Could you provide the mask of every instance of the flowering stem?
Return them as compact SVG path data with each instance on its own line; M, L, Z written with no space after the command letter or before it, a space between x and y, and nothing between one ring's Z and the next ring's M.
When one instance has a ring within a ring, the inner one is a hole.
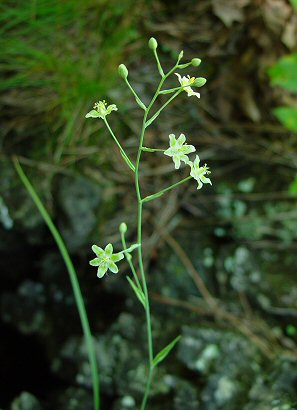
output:
M122 156L125 161L129 167L134 173L135 171L135 167L127 155L116 137L113 132L106 118L103 118L104 122L106 125L112 137L118 146L120 150Z
M187 181L192 178L192 176L188 176L182 180L164 189L152 195L150 195L142 199L142 202L148 202L154 199L159 197L165 193L166 192L170 190Z
M138 204L137 225L137 241L140 245L138 249L138 256L140 272L142 281L142 285L145 301L145 309L147 330L148 352L149 365L148 370L148 375L144 394L141 405L141 410L145 410L149 394L152 381L154 367L153 362L153 346L152 333L150 309L148 290L146 280L143 263L142 246L142 216L143 202L140 190L139 169L142 151L144 147L143 146L145 131L149 124L147 124L147 117L152 106L159 95L162 86L167 77L175 70L176 66L174 66L167 74L163 76L151 101L144 114L136 162L135 167L135 184ZM171 98L166 105L173 99Z

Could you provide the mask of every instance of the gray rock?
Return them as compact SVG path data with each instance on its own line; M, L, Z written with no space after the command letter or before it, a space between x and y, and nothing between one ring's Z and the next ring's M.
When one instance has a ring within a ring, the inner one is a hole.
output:
M88 179L80 176L71 178L67 176L61 180L58 193L58 200L65 215L65 218L61 224L60 228L69 249L74 250L78 248L87 241L91 232L95 227L97 219L96 216L96 210L100 203L101 199L101 188L97 185L93 183Z
M241 408L255 376L259 368L257 361L259 358L256 349L244 338L231 332L211 329L196 329L189 327L183 327L182 338L178 346L178 357L190 370L195 371L200 378L202 387L199 396L201 399L201 409L206 410L215 410L219 409L234 410Z
M19 397L13 400L12 404L11 402L10 410L42 410L40 403L37 398L30 393L26 392L22 392Z

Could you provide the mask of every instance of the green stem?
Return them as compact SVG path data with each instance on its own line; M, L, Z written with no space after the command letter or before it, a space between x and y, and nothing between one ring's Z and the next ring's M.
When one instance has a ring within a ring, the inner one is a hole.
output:
M134 96L137 103L142 109L146 110L146 106L145 105L141 100L133 88L130 84L127 78L125 78L125 81L128 87Z
M162 78L165 76L165 75L160 62L157 51L156 49L152 50L154 51L154 56L155 56L158 68L158 70Z
M143 262L142 249L142 200L140 191L139 176L139 168L143 142L145 130L145 123L149 107L144 116L141 133L139 146L136 163L135 172L135 182L137 198L138 205L137 220L137 242L141 245L138 249L138 256L140 272L142 280L142 287L145 299L145 309L147 329L148 352L149 360L149 373L146 385L145 393L143 399L141 406L141 410L145 409L146 404L150 389L152 378L153 366L152 368L153 358L153 348L152 333L149 300L145 274L144 269Z
M142 290L141 283L140 285L139 279L137 275L136 270L134 266L131 258L129 254L125 253L124 254L129 265L134 278L138 288L141 290ZM124 251L125 250L127 250L126 239L125 240L125 235L122 231L121 234L121 238Z
M123 158L126 162L127 164L134 173L135 171L135 167L127 155L116 137L111 128L106 118L103 118L104 121L112 137L116 143L120 150L121 154Z
M89 323L83 298L78 281L76 272L64 242L59 232L31 183L25 174L17 158L14 158L13 161L15 168L21 180L34 202L55 240L68 271L80 319L82 327L87 348L91 373L93 388L93 394L94 410L100 410L99 382L99 378L96 357Z
M154 152L163 152L166 150L162 149L150 148L146 147L142 147L142 151L147 152L153 153Z
M173 88L160 91L160 94L169 94L177 91L181 89L182 88L184 87L175 87L177 88Z
M144 269L143 263L142 246L142 210L143 204L140 190L139 169L143 145L146 126L146 122L148 114L152 106L159 94L161 88L165 80L170 74L173 69L166 75L162 78L156 91L149 105L144 114L140 138L135 168L135 184L138 204L137 221L137 243L141 244L138 250L138 255L139 265L142 282L142 287L145 298L145 309L147 329L148 352L149 366L148 378L146 384L145 391L141 405L141 410L145 410L151 386L154 367L153 364L153 347L152 332L149 300L148 291Z
M180 88L179 91L178 91L164 103L162 107L147 121L145 125L146 128L156 119L164 108L175 98L179 95L182 90Z
M154 199L159 197L165 193L166 192L170 190L187 181L192 178L192 176L188 176L182 180L164 189L154 194L148 196L142 199L142 202L148 202Z

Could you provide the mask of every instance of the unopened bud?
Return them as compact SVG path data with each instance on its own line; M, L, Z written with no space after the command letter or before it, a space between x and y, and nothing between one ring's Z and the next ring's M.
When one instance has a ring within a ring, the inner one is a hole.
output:
M127 231L127 227L126 223L122 222L120 225L119 229L122 234L125 234Z
M179 62L183 57L184 53L183 50L179 53L178 60Z
M126 79L128 76L128 70L127 68L124 64L120 64L118 68L118 72L121 78L122 77L124 79Z
M158 45L157 40L155 38L151 37L148 43L150 49L151 48L153 50L157 49Z
M194 58L191 60L191 64L196 67L200 65L201 64L201 60L198 58Z
M193 84L192 85L192 86L197 87L202 87L207 81L206 79L202 77L197 77L199 78L196 78Z

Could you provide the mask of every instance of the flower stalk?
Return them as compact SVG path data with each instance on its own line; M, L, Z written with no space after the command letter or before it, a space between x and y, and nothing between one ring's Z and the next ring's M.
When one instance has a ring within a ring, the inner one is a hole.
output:
M149 396L155 367L164 359L179 340L181 336L177 337L155 356L153 344L150 305L146 274L144 269L143 256L144 247L142 235L143 221L142 217L144 204L161 196L168 191L173 189L193 178L197 180L199 190L204 183L212 183L205 175L210 172L206 166L200 167L198 154L192 163L187 155L196 151L195 146L186 144L186 138L183 133L176 139L174 134L169 134L170 146L166 149L145 147L144 142L146 130L175 98L184 91L190 96L200 97L199 93L194 92L191 87L200 87L207 81L202 78L182 77L176 73L180 86L167 90L161 90L166 79L177 70L191 66L198 66L202 60L195 59L185 64L180 64L184 52L180 53L174 67L165 74L160 62L157 51L158 44L155 38L151 38L148 45L153 51L161 78L158 86L148 106L145 106L133 88L128 80L128 69L123 63L119 67L119 74L124 80L134 97L137 103L144 111L135 164L130 159L114 134L105 117L118 108L114 105L108 106L100 102L95 104L94 109L86 117L102 118L119 149L127 165L133 170L137 203L137 243L127 248L125 235L128 228L124 222L120 226L120 231L123 250L117 253L113 253L113 248L110 243L103 249L94 244L92 248L97 257L89 263L98 267L98 276L103 277L108 270L116 274L118 270L116 263L125 257L129 265L134 280L127 276L129 283L139 301L143 306L145 311L148 355L148 373L143 397L140 406L140 410L145 410ZM140 171L142 152L161 152L165 155L171 157L175 165L175 169L179 169L182 161L190 167L190 175L185 178L154 194L143 197L141 190L141 175ZM152 108L159 95L173 94L153 115L149 117ZM137 249L139 275L133 263L131 252Z

